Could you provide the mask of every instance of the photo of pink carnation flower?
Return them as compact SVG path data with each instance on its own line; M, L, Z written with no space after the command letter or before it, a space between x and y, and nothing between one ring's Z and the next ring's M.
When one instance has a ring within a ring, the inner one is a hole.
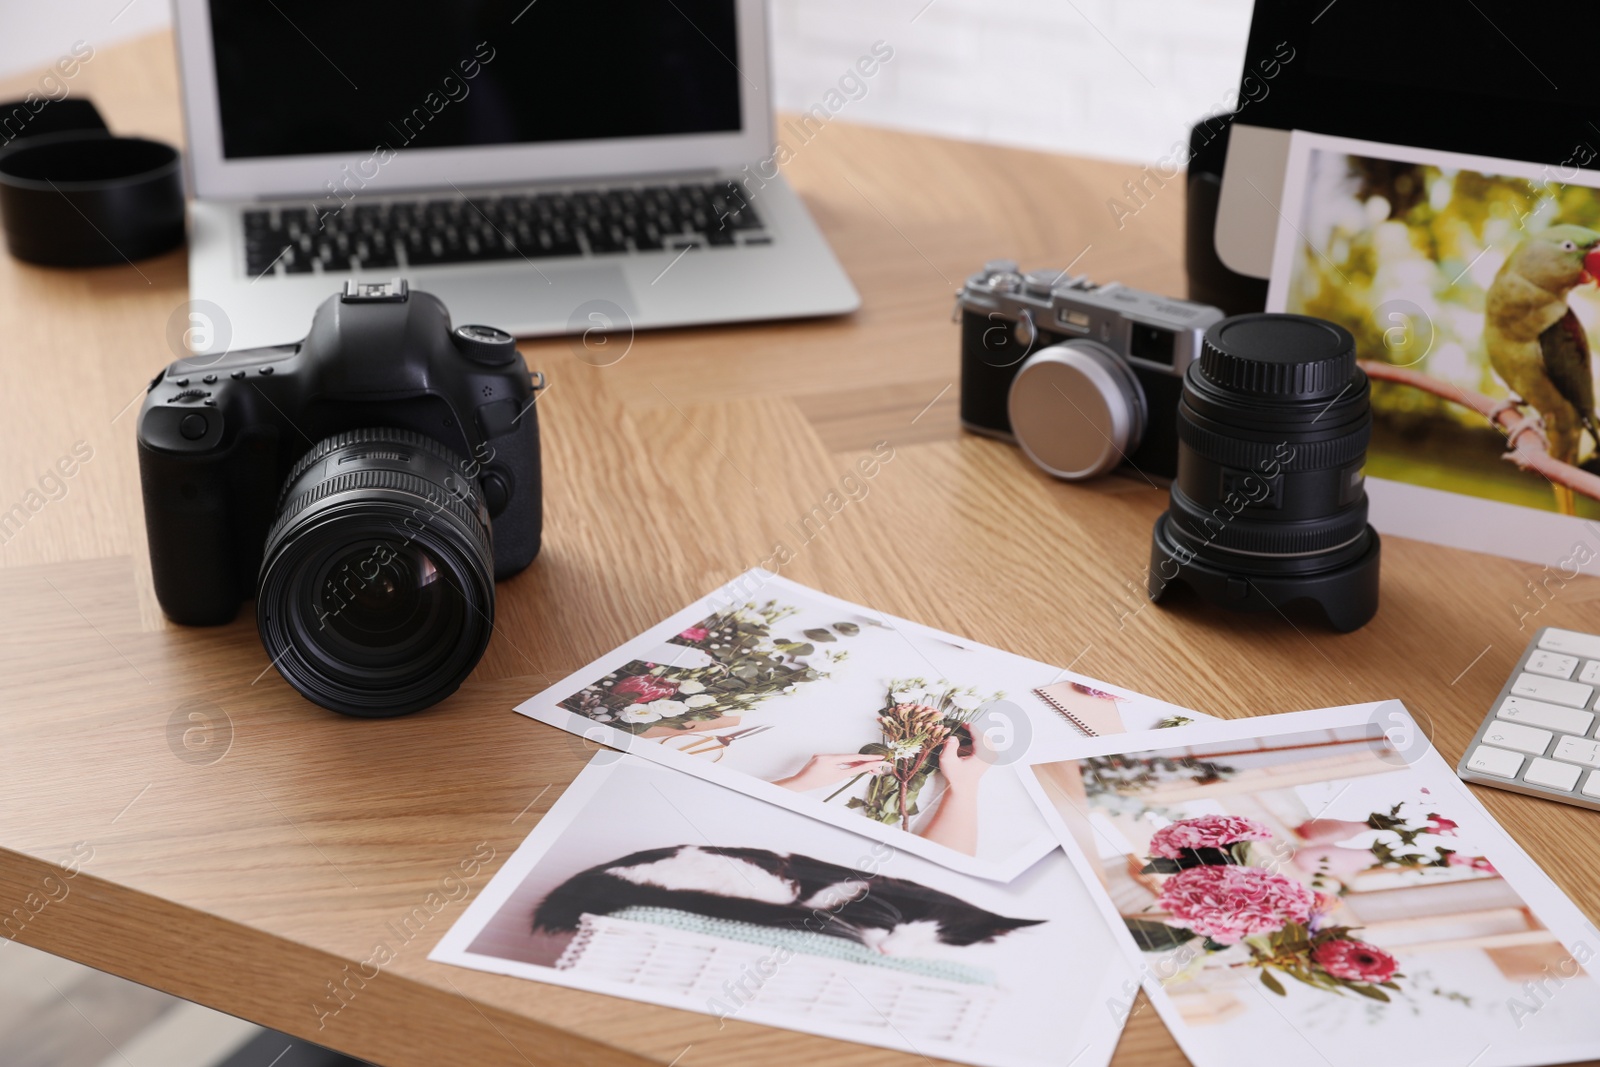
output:
M1190 868L1171 877L1163 885L1156 905L1172 914L1167 924L1185 928L1225 946L1235 944L1245 937L1274 932L1291 922L1307 924L1314 901L1313 892L1300 882L1261 868L1230 865L1212 865Z
M1220 849L1236 842L1268 840L1273 836L1268 827L1247 817L1232 815L1205 815L1175 822L1156 832L1150 841L1149 852L1151 856L1180 859L1193 850L1204 848Z
M709 631L705 628L696 626L685 629L678 636L682 639L690 642L697 643L705 641L709 636Z
M1345 939L1336 939L1325 942L1312 951L1312 960L1334 978L1375 984L1389 981L1398 969L1398 961L1387 953L1361 941Z

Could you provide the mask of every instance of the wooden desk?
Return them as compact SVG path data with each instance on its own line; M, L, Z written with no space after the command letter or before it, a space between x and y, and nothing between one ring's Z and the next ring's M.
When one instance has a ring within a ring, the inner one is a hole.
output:
M219 629L178 629L163 622L149 587L133 437L137 403L151 374L174 357L165 340L169 316L186 298L184 253L86 273L34 269L0 255L0 512L17 502L80 440L94 453L0 550L0 917L28 906L23 942L393 1067L440 1064L913 1064L913 1057L428 963L423 957L461 910L454 904L319 1031L315 1003L482 841L495 850L497 869L583 764L583 743L512 714L511 705L762 559L874 441L891 441L897 458L783 573L840 596L1225 716L1402 697L1454 760L1525 643L1518 613L1545 603L1535 622L1594 630L1600 584L1585 578L1533 594L1540 568L1393 539L1386 546L1381 614L1348 637L1189 607L1140 609L1150 530L1164 494L1118 477L1076 487L1047 479L1008 446L958 432L952 291L983 259L1003 255L1180 294L1181 184L1171 183L1119 231L1105 204L1138 169L831 123L788 169L864 296L863 311L846 319L640 334L622 361L601 369L577 360L567 339L524 343L530 363L545 372L546 549L532 569L501 587L498 635L470 683L446 704L409 719L363 722L325 713L298 698L270 669L249 617ZM70 85L98 102L115 130L181 140L171 43L165 35L98 52ZM1600 918L1600 839L1593 814L1487 789L1479 795L1592 918ZM1118 1064L1180 1064L1184 1060L1143 1001L1118 1052ZM216 717L220 760L185 761L172 722L197 707ZM31 911L74 848L85 861L65 897Z

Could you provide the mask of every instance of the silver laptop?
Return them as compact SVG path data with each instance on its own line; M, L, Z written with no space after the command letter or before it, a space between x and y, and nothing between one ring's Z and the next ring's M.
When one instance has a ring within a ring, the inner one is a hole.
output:
M455 321L493 324L521 336L845 313L860 306L855 290L775 162L765 0L526 0L437 4L408 0L330 4L301 0L175 0L193 199L190 218L190 295L214 320L200 347L240 348L299 339L315 307L348 279L403 278L444 300Z

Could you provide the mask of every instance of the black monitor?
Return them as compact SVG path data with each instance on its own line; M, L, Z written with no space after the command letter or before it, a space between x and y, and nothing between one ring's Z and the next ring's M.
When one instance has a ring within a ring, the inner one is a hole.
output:
M1256 0L1235 122L1276 129L1303 129L1318 133L1561 166L1593 166L1600 157L1600 95L1594 84L1592 39L1600 21L1593 4L1562 0L1276 0Z

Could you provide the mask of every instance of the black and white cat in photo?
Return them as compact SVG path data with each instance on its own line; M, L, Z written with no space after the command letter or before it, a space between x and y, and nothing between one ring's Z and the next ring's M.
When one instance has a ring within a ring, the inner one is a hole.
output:
M783 854L761 849L681 845L637 852L576 874L552 891L536 909L532 926L551 932L575 931L583 914L608 915L630 907L668 908L715 918L785 929L801 930L851 940L890 957L917 957L938 945L963 946L992 941L1011 931L1045 921L1000 916L913 881L860 871L799 854Z

